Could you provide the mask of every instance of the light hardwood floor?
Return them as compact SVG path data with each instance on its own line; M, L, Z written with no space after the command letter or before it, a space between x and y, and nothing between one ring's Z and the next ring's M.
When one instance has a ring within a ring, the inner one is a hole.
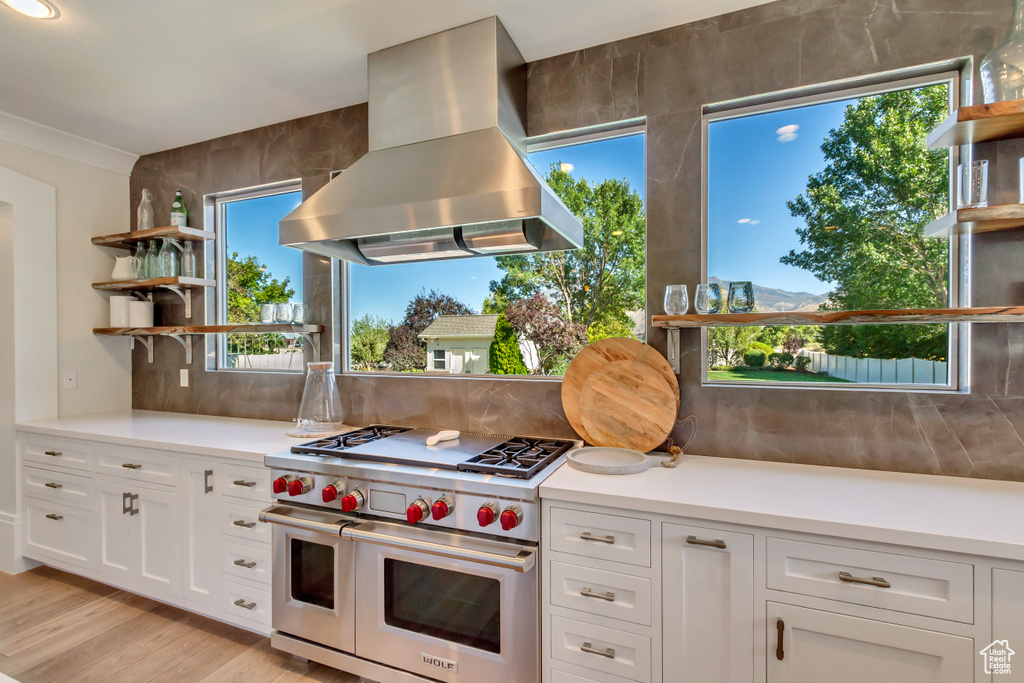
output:
M45 566L13 576L0 572L0 672L24 683L63 681L78 683L211 682L266 683L357 683L360 678L313 663L303 663L270 648L269 639L207 618Z

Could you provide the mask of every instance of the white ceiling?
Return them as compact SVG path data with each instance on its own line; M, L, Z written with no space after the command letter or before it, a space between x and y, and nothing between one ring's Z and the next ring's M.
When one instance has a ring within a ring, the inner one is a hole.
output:
M29 20L0 5L0 111L137 154L149 153L361 102L366 100L365 66L367 53L495 14L499 16L528 62L538 59L772 1L766 0L421 0L120 0L54 0L62 15L55 21Z

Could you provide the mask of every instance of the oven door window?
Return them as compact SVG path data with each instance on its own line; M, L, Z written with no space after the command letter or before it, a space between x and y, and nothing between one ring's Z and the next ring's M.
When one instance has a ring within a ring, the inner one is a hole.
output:
M501 586L498 580L392 559L384 558L384 599L385 621L388 625L494 653L500 653L501 637L500 628Z
M335 607L335 581L336 561L334 547L295 538L291 538L291 599L331 610Z

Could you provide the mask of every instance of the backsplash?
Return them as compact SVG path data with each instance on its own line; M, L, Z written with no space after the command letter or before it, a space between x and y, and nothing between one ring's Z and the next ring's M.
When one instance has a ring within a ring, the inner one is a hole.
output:
M685 283L692 290L700 279L701 197L701 105L973 54L977 62L1008 30L1012 11L1008 0L780 0L758 7L535 62L529 65L528 133L535 135L643 116L647 119L648 302L659 302L666 283ZM700 331L682 330L681 415L696 414L701 428L690 450L707 455L1024 481L1024 325L980 325L971 330L971 394L948 395L896 391L852 392L830 390L700 386ZM142 157L131 178L133 217L143 187L154 190L156 215L164 215L175 188L185 191L190 216L201 216L202 195L301 177L305 196L324 185L331 171L344 169L367 151L367 105L359 105ZM384 422L498 433L520 432L565 437L573 434L561 411L559 383L551 380L347 375L338 378L348 423ZM298 375L203 371L204 357L197 344L190 388L177 386L182 350L174 340L156 339L155 363L149 365L140 344L133 356L133 404L136 408L290 420L297 410L304 380ZM972 304L981 306L1024 303L1024 233L995 233L972 238ZM306 253L303 290L312 322L330 322L331 264ZM1014 164L1024 150L1015 142L980 147L993 166ZM1004 173L992 198L1016 202L1015 175ZM169 320L181 322L180 302L161 296ZM665 333L651 329L650 342L664 353ZM328 350L334 342L328 332L321 346Z

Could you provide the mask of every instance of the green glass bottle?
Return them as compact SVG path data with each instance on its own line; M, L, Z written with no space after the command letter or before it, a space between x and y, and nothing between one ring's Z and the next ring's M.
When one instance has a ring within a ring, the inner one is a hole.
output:
M174 200L171 207L171 225L179 227L187 227L187 210L180 190L176 190Z

